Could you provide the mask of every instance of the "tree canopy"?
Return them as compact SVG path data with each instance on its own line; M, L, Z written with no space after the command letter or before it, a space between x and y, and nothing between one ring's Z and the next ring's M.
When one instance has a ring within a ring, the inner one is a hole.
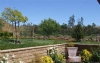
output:
M72 15L70 18L69 16L68 27L71 28L74 26L75 21L74 17L76 16Z
M14 23L16 35L16 40L17 38L17 30L16 26L18 25L18 27L20 22L25 22L29 19L25 16L23 16L21 12L17 10L14 9L14 10L10 8L5 8L5 9L2 13L2 18L10 22L11 24L12 22L12 26Z
M72 37L76 39L76 41L80 41L80 38L81 40L84 36L83 29L81 24L78 24L75 28L72 34Z
M61 28L60 24L58 23L54 20L50 18L42 20L39 26L39 30L43 33L42 34L47 35L51 35L54 34L52 35L59 33Z

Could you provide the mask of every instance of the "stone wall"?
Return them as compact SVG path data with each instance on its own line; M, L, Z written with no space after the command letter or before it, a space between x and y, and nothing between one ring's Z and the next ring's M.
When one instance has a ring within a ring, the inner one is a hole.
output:
M20 63L17 61L24 61L24 63L28 63L31 62L34 57L35 52L36 53L43 56L43 55L47 55L47 49L51 48L49 47L54 47L54 46L55 45L46 45L47 46L42 46L32 47L24 48L14 49L4 50L0 50L0 57L1 59L4 55L5 54L9 54L9 61L12 62L12 57L13 53L15 56L14 60L16 63ZM65 53L65 49L66 45L64 44L56 44L55 46L56 46L57 46L58 52L60 53L64 52L62 53Z
M16 63L20 63L17 61L24 61L24 63L30 63L34 58L34 54L36 53L42 56L47 55L47 50L51 47L52 47L56 46L58 50L58 53L64 53L66 56L66 60L67 58L67 47L66 49L67 45L66 47L67 44L57 44L55 45L48 45L42 46L32 47L24 48L14 49L4 50L0 50L0 58L2 58L4 54L9 54L9 59L10 63L12 63L12 57L13 53L15 56L14 60ZM77 53L78 56L83 49L87 49L87 50L91 51L91 47L96 48L100 46L98 43L98 45L88 44L82 44L84 45L80 44L82 45L78 44L75 44L75 47L78 47L78 53L77 51L78 55Z
M78 55L82 50L86 49L91 52L92 47L93 48L97 48L100 47L100 44L76 44L75 47L78 47L78 53L79 51Z

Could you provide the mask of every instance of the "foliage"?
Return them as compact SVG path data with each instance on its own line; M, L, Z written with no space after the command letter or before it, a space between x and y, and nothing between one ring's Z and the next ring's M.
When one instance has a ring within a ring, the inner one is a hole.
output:
M89 36L93 34L95 35L100 34L100 32L97 31L100 31L100 29L98 25L97 27L95 23L92 23L92 25L88 24L90 25L84 26L84 31L86 36Z
M65 58L63 54L57 54L58 58L56 62L54 63L65 63Z
M44 63L53 63L53 61L51 57L49 56L44 56L41 58L41 62Z
M57 48L55 47L53 47L48 50L48 55L53 59L54 63L65 63L65 59L64 55L60 54L57 53Z
M67 47L74 47L76 45L73 43L69 43L68 42Z
M89 62L92 56L92 53L90 52L86 49L84 49L83 51L82 49L81 56L83 61L85 62Z
M49 35L54 35L59 33L61 28L59 23L58 23L54 20L50 18L49 19L45 19L42 21L41 22L39 26L39 31L43 34L48 36Z
M100 46L96 48L92 48L91 51L92 49L92 54L91 61L94 62L100 62Z
M75 21L74 17L76 16L72 15L69 19L68 23L68 27L71 28L74 26Z
M24 36L26 38L27 37L32 38L33 36L34 29L32 28L34 28L32 23L28 23L26 24L25 24L22 26L23 28L21 32L21 36ZM27 30L26 31L26 29L27 29Z
M5 31L4 32L0 32L0 37L3 39L9 39L12 35L13 37L13 34L9 32Z
M82 16L81 19L78 20L78 24L79 24L83 26L84 24L83 25L83 20L84 20Z
M84 37L82 25L80 24L78 24L74 30L72 34L72 37L76 39L76 41L80 41L80 39L82 39Z
M20 22L25 22L29 19L25 16L25 18L21 13L20 11L14 9L14 10L10 8L5 8L5 9L2 13L2 18L6 20L11 22L13 26L14 23L15 30L16 32L15 31L16 35L15 35L17 40L18 37L17 34L18 29L17 31L17 24L19 29L19 26Z
M36 53L34 54L34 58L31 63L41 63L41 55L40 55Z
M61 34L66 35L64 34L68 34L66 33L68 29L68 28L67 24L63 23L61 26Z

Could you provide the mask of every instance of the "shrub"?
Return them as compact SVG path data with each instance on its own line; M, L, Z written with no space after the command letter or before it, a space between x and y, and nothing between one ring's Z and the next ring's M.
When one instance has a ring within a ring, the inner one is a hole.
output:
M64 55L60 54L57 53L57 48L55 47L53 47L48 50L48 55L53 59L54 63L64 63L65 62L65 58Z
M9 37L13 36L13 34L9 32L5 31L4 32L0 32L0 37L3 39L9 39Z
M71 42L67 44L67 47L74 47L75 45L75 44Z
M41 63L53 63L53 61L51 57L49 56L43 56L41 59Z
M34 58L31 63L41 63L41 56L40 55L35 53L34 56Z
M92 48L91 51L92 49L92 54L91 61L94 62L100 62L100 47L96 48Z
M55 62L56 63L64 63L65 59L64 55L60 54L57 54L57 58Z
M86 49L84 49L81 53L82 60L85 62L89 62L92 56L91 52L90 52Z

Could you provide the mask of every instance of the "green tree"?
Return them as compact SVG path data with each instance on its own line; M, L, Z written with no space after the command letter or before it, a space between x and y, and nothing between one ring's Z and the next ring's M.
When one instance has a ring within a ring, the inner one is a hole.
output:
M80 41L80 38L81 40L84 36L83 29L81 24L78 24L75 28L72 34L72 37L76 39L76 41Z
M17 40L18 37L17 36L17 25L19 29L19 23L21 22L25 22L29 19L25 16L23 16L21 12L17 10L14 9L14 10L10 8L5 8L5 9L2 13L2 17L6 20L12 23L12 26L14 24L15 33L16 35L15 35Z
M43 32L41 33L43 34L49 36L47 35L52 35L53 34L54 35L60 32L61 27L59 23L58 23L54 20L50 18L48 19L46 19L42 20L39 26L39 31Z
M75 18L74 17L76 16L73 15L69 17L68 24L68 30L67 34L70 35L72 34L73 26L74 28Z
M82 16L79 20L78 18L78 24L81 24L83 26L84 25L83 22L84 20Z
M70 18L69 16L68 27L71 28L74 26L75 21L74 17L76 16L72 15Z
M87 25L86 27L86 31L85 29L87 35L90 36L92 33L92 26L91 25Z
M97 26L96 25L95 23L92 23L92 26L93 28Z
M25 39L27 37L32 39L33 38L33 34L34 30L33 31L34 25L31 23L25 23L21 26L22 28L22 29L20 33L21 33L21 37L22 35Z
M35 24L33 25L34 29L34 33L38 34L38 28L39 26Z
M33 27L32 23L27 23L25 31L27 29L28 36L32 39L33 35Z
M67 27L68 29L67 24L63 23L61 26L61 34L65 35L66 31L67 33Z

